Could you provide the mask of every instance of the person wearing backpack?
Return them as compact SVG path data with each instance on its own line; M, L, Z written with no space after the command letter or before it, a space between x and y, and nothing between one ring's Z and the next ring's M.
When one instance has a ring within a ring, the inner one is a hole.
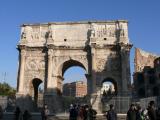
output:
M110 110L108 111L106 116L107 120L117 120L117 113L115 112L113 104L110 104Z

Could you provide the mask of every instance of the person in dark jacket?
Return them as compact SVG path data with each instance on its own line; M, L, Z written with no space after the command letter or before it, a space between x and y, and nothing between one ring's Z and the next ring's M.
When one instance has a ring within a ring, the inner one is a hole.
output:
M142 109L140 105L137 105L136 108L137 108L136 111L136 120L144 120L144 117Z
M87 113L87 120L95 120L96 118L96 114L97 114L96 110L93 109L91 105L90 105L88 110Z
M31 115L28 110L25 110L23 116L23 120L31 120Z
M90 106L86 105L85 104L83 113L84 119L82 120L87 120L88 115L87 117L87 115L89 107Z
M0 107L0 120L4 119L3 118L3 110L1 106Z
M78 112L76 108L76 105L73 105L73 107L70 107L69 114L70 112L69 116L69 120L77 120L78 114Z
M19 107L17 106L15 111L14 114L14 120L19 120L21 116L21 111Z
M156 114L157 120L160 120L160 107L158 107L157 111L156 109Z
M107 120L117 120L117 114L114 109L114 107L111 103L110 108L110 110L108 111L106 116Z
M133 104L131 104L129 109L127 113L127 118L125 119L130 120L136 120L137 112L136 114L135 105Z
M49 110L47 105L45 104L41 112L41 116L42 120L47 120L47 119L49 115Z
M150 101L148 108L148 115L150 120L157 120L156 117L156 112L155 105L154 101Z

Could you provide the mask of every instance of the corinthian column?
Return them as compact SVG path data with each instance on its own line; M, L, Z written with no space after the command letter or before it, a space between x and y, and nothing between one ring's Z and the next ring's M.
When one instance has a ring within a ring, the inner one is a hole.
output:
M95 45L93 44L94 45L90 45L92 46L91 50L92 62L92 87L91 85L92 88L91 89L92 93L96 92L96 71L95 73L96 69L96 54Z
M52 76L52 55L53 51L54 50L50 49L48 51L48 67L47 80L47 92L51 92L53 88L52 85L53 87Z
M20 56L20 61L19 74L19 79L18 83L19 81L18 88L18 93L24 93L24 88L23 90L24 86L24 74L25 60L25 56L26 52L25 49L21 49Z
M122 69L122 92L125 96L126 95L130 93L128 86L129 88L130 82L130 46L124 46L126 47L122 47L121 54Z

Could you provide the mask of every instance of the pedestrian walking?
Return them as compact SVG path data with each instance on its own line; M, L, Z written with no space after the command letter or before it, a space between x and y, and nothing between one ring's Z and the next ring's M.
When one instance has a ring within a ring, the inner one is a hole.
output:
M160 107L158 107L157 111L156 109L156 114L157 120L160 120Z
M144 117L142 109L140 105L137 105L136 108L137 108L136 111L136 120L144 120Z
M125 119L130 120L136 120L136 116L137 114L135 109L135 105L133 104L131 104L129 109L127 113L127 118Z
M143 109L142 114L144 118L143 120L149 120L148 111L147 109Z
M86 105L85 104L83 113L84 119L85 120L87 120L87 116L88 118L87 114L89 109L89 107L90 106Z
M48 106L45 104L41 112L41 116L42 120L47 120L50 112L49 111Z
M80 106L80 108L78 112L78 120L84 120L84 106Z
M148 108L148 115L150 120L157 120L156 117L156 112L155 105L154 101L150 101Z
M96 120L96 114L97 114L96 110L93 109L91 105L90 104L87 114L87 120Z
M74 106L70 106L69 114L70 112L69 116L69 120L77 120L78 114L78 112L76 108L76 105L72 105Z
M3 110L1 105L0 108L0 120L3 120Z
M14 113L14 120L21 120L22 118L22 114L20 109L17 105L15 112Z
M110 110L108 111L106 116L107 120L117 120L117 113L115 112L113 104L110 104Z
M31 115L28 110L25 110L23 116L23 120L31 120Z

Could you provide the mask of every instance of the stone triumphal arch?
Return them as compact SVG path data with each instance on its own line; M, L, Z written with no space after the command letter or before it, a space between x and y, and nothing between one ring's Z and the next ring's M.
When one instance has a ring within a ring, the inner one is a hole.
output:
M95 109L99 110L101 105L100 94L99 90L100 90L103 81L109 78L113 80L116 85L116 96L124 97L130 94L129 88L130 84L130 64L129 60L130 50L132 46L129 42L128 35L128 22L124 20L117 20L115 21L97 21L75 22L58 22L39 24L25 24L21 26L21 38L18 45L19 55L19 66L17 88L17 100L17 104L22 104L20 105L24 107L21 102L24 102L26 96L34 97L32 98L37 101L37 89L40 84L44 84L43 98L43 102L49 104L50 109L55 109L58 105L59 94L62 90L63 75L66 69L72 66L80 66L86 70L87 88L91 103ZM29 103L30 98L26 98L26 104ZM30 105L26 105L27 108Z

